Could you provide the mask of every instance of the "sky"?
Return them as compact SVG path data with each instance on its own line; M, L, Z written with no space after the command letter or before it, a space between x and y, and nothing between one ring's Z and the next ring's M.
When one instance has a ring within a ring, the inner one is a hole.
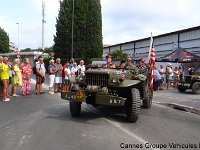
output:
M193 27L195 26L199 26L200 20L200 0L101 0L102 10L103 34L103 43L107 45L108 44L110 45L145 38L150 36L151 32L154 36L170 32ZM18 26L19 28L19 48L23 49L26 48L30 48L35 49L41 47L42 39L42 0L0 0L0 26L9 34L10 42L13 42L17 47L18 43ZM59 0L44 0L46 5L45 16L45 47L49 47L53 45L53 35L55 34L56 30L55 26L59 8Z

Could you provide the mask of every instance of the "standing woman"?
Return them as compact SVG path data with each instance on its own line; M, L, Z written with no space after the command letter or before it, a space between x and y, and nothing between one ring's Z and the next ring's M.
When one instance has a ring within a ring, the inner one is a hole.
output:
M11 82L12 84L12 95L13 97L20 96L16 94L16 90L17 86L21 87L22 85L22 76L21 71L19 67L20 61L19 59L15 59L13 63L12 70L13 70L13 74Z
M73 66L71 69L72 76L77 76L78 74L78 69L76 61L75 63L74 61Z
M54 64L54 60L50 60L49 63L48 71L49 73L49 80L50 78L49 85L49 94L54 94L54 92L52 90L54 86L55 74L57 72L56 68Z
M1 66L1 67L0 71L1 69L1 74L0 74L3 87L2 93L3 99L3 101L10 101L10 99L8 97L8 84L9 80L8 82L9 78L9 71L8 62L8 58L6 57L3 58L3 62Z
M69 61L68 63L67 61L66 66L64 71L65 73L65 77L64 81L66 82L64 82L63 91L65 92L69 91L70 84L69 79L71 77L71 73Z
M62 88L61 90L62 80L62 72L63 68L61 63L61 59L59 58L57 58L56 61L56 63L54 64L56 68L57 71L55 75L55 80L54 91L57 92L61 92Z
M22 72L22 96L31 95L30 93L31 87L32 70L32 66L31 66L28 58L25 58L24 61L25 62L21 64L20 68Z
M84 76L85 74L85 67L84 62L85 61L81 60L79 66L78 64L78 68L79 74Z

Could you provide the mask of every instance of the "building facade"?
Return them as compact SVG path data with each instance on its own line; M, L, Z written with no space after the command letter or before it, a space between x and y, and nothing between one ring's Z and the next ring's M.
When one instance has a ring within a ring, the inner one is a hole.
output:
M200 25L196 27L190 28L173 32L168 33L160 35L154 37L154 43L156 55L157 58L164 56L170 53L174 50L181 47L182 48L188 51L200 56ZM150 37L133 41L118 44L104 47L103 49L103 53L102 57L105 58L108 52L111 52L115 50L121 50L125 52L130 56L131 56L136 59L142 58L147 59L148 57L150 42Z

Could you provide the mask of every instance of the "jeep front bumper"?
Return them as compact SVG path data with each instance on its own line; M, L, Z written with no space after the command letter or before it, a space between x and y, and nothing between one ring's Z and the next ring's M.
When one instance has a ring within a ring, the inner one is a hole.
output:
M190 88L190 84L184 83L177 83L178 86L181 86L186 88Z
M124 105L126 98L121 97L117 96L104 94L99 92L97 92L95 96L95 104L105 105L112 106L124 106ZM70 92L62 92L61 94L61 98L65 100L75 101L82 102L86 102L86 100L88 93L82 90L78 90L80 91Z

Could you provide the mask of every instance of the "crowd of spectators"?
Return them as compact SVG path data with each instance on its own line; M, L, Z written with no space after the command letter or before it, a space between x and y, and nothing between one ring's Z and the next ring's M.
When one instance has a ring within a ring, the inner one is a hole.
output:
M85 75L86 68L82 59L78 65L72 58L70 61L66 61L62 66L61 61L59 57L54 61L53 59L49 61L49 65L48 68L45 68L44 60L42 56L39 56L37 60L34 65L35 69L31 66L28 58L24 59L22 64L20 64L20 60L16 58L13 62L10 62L8 58L0 56L0 93L3 97L3 101L10 101L10 96L15 97L19 96L17 93L17 88L21 88L22 96L27 96L31 95L31 84L32 74L36 74L35 94L39 95L45 93L42 89L42 85L46 77L46 73L48 73L49 79L49 89L48 94L52 94L63 91L65 92L69 90L71 84L70 80L75 79L75 76L80 75ZM155 65L154 74L154 91L163 90L163 86L164 80L166 83L166 90L172 88L172 85L176 89L177 87L178 77L183 74L184 69L182 66L176 67L173 69L171 64L169 62L165 68L161 64L159 69ZM135 70L136 74L147 67L146 60L140 59L137 65L133 65L131 57L128 57L120 62L119 66L114 65L112 62L111 56L106 57L106 63L101 67L112 68L125 68ZM188 70L190 75L194 74L195 70L192 65ZM11 93L9 96L9 86L11 86ZM195 71L200 73L200 67Z
M35 63L32 67L28 58L25 58L21 64L20 63L20 59L17 58L12 62L9 61L8 57L4 57L0 56L0 94L2 97L4 102L5 101L10 101L11 96L12 97L16 97L21 96L17 94L17 89L20 89L22 97L23 96L27 96L31 95L31 83L32 75L35 74L36 76L35 95L39 95L44 93L42 86L46 78L47 73L48 74L49 80L49 89L48 94L52 94L63 91L68 91L71 85L70 80L71 78L75 78L76 75L84 75L85 73L85 67L84 62L82 59L78 65L77 64L74 60L75 59L71 59L70 62L65 62L63 66L61 63L61 59L57 58L55 63L53 59L49 61L49 65L48 68L45 68L44 60L42 56L38 57L36 62ZM8 90L11 89L11 91Z
M163 84L165 80L166 83L166 89L168 90L172 88L177 89L177 84L179 76L183 74L183 66L176 67L172 68L172 64L170 63L168 63L165 69L162 64L161 66L160 64L160 68L158 70L157 66L155 66L154 75L154 91L161 90L163 90Z
M71 85L70 80L74 79L76 75L84 75L85 73L85 67L84 62L82 59L79 64L79 66L72 58L71 60L64 63L64 65L61 64L61 59L59 58L58 57L54 63L54 60L50 60L48 69L50 82L49 83L49 94L52 94L63 91L65 92L68 91Z

